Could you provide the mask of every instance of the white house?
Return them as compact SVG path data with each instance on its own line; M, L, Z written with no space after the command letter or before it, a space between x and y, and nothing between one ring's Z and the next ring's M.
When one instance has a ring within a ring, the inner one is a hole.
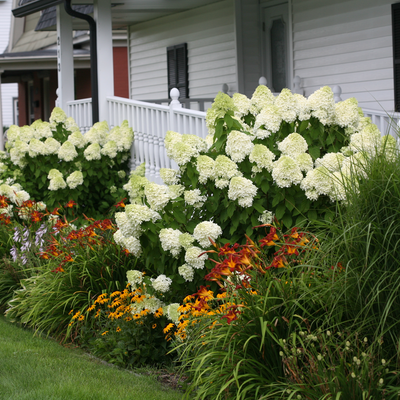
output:
M4 126L9 126L17 122L18 115L17 114L17 105L18 89L16 84L10 83L3 83L0 88L0 110L2 110L2 120ZM12 0L2 0L0 3L0 53L4 52L8 46L9 42L10 26L11 18Z
M229 94L240 92L250 96L258 85L262 76L274 93L288 87L307 96L324 85L333 86L342 100L355 96L366 113L385 131L389 120L386 113L393 114L400 106L400 26L400 3L393 4L395 0L137 0L123 0L111 5L111 0L72 0L73 5L93 3L94 26L92 31L97 33L97 51L99 118L114 126L127 117L137 134L135 142L144 140L144 148L162 147L162 139L167 128L179 128L194 134L197 119L204 119L204 113L180 109L168 113L168 108L139 102L167 101L170 88L177 87L185 99L185 105L193 107L211 100L223 88ZM32 14L52 5L58 5L57 31L59 39L59 103L79 121L90 107L98 108L91 99L75 101L70 91L72 50L70 30L81 28L83 21L78 18L71 19L63 6L71 0L20 0L20 5L12 11L17 18ZM128 29L129 101L113 97L113 86L109 76L113 75L111 38L112 30Z

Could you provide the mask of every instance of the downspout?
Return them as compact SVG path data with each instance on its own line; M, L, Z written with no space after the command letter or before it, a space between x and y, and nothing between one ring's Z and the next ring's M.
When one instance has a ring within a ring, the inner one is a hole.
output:
M98 87L98 79L97 56L97 42L96 23L94 19L90 16L76 11L72 9L71 4L71 0L64 0L64 7L67 13L68 14L79 19L83 19L89 23L90 33L90 53L91 75L92 101L92 124L99 122L99 110Z

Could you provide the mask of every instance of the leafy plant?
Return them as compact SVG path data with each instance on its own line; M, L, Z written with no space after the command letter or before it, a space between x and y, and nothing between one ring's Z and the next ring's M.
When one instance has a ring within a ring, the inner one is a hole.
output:
M32 199L44 201L49 210L71 200L78 204L78 217L83 213L90 217L98 219L107 214L111 206L127 194L122 188L128 165L128 161L134 132L128 127L126 120L120 127L115 127L110 132L106 122L96 124L83 136L72 118L67 118L64 112L58 108L54 108L49 123L37 120L30 126L18 127L14 125L10 127L7 133L8 140L6 146L9 154L3 153L1 166L1 180L20 184ZM0 195L10 195L6 189L0 186ZM75 216L67 211L67 218L71 220ZM79 222L84 222L82 217Z

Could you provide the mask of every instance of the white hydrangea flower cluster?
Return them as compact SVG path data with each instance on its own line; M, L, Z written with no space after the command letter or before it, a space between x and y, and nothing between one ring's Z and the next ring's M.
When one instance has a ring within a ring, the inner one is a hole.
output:
M44 141L45 149L45 155L57 154L61 146L61 145L57 140L52 137L51 138L47 138L45 142Z
M9 198L11 202L19 206L25 201L29 200L30 196L26 191L22 189L21 185L17 183L11 183L13 182L7 180L6 183L2 183L0 186L0 195L5 196Z
M29 156L33 158L39 155L43 155L46 154L46 151L44 143L38 139L34 138L30 140L29 147Z
M207 200L207 197L202 195L200 189L196 189L192 190L184 191L184 197L185 203L194 207L195 208L201 208L206 200Z
M135 289L142 284L143 280L143 274L141 271L137 270L130 270L126 273L127 276L127 280L130 285L132 289Z
M216 97L211 107L207 110L206 117L206 125L210 135L214 135L215 131L215 126L216 120L225 116L226 112L231 110L236 112L236 107L233 99L229 96L221 92L219 92Z
M91 144L84 150L84 155L85 159L89 161L96 160L100 160L101 158L101 148L99 143L96 142Z
M242 132L237 131L233 130L230 133L227 138L225 152L234 162L238 163L244 161L245 157L249 155L253 149L254 145L252 141L252 137Z
M305 178L301 181L300 188L304 191L307 198L311 200L317 200L319 196L324 195L331 196L334 190L332 178L332 174L325 166L320 166L308 172Z
M149 312L154 314L157 310L164 307L164 303L159 299L147 293L143 293L144 298L143 298L140 303L134 302L136 303L131 304L131 312L134 316L134 314L139 314L144 310L149 310Z
M116 157L117 155L118 149L116 144L115 141L109 140L111 141L106 142L102 149L100 151L102 155L110 157L112 159Z
M58 151L58 158L65 161L71 161L78 156L78 154L75 147L72 143L67 140L61 146Z
M272 224L272 223L274 219L274 214L270 211L266 210L259 216L258 221L262 224Z
M277 186L283 188L287 188L301 183L303 179L303 174L300 168L299 164L296 160L291 157L287 155L282 155L277 161L273 163L272 177Z
M244 95L239 93L235 93L232 97L233 102L235 109L234 114L237 118L241 118L252 112L254 107L253 108L251 100L247 98L248 97Z
M142 229L141 226L143 222L154 222L161 218L159 214L145 205L135 204L128 204L125 208L125 212L116 213L116 222L119 229L118 231L114 233L114 241L119 245L124 248L137 257L140 255L142 250L139 238L142 233Z
M335 121L335 106L334 97L331 87L326 86L311 94L308 98L308 106L311 111L311 115L316 118L320 120L324 125L332 125Z
M159 170L160 176L161 178L166 185L175 185L179 183L178 171L173 169L167 168L160 168L160 172Z
M154 290L164 293L168 292L171 284L172 284L172 279L171 279L164 274L160 274L156 279L152 278L150 280Z
M251 180L241 177L235 177L231 179L229 186L228 195L229 199L234 201L237 200L239 205L245 208L251 207L253 203L253 200L257 192L257 187L253 184Z
M195 239L191 234L187 233L182 233L179 237L179 242L184 249L186 250L191 247L192 247L193 243L195 240Z
M277 97L274 104L280 111L281 116L283 121L290 123L294 122L298 116L300 112L300 105L298 102L297 97L293 95L289 89L282 89L281 93Z
M192 282L194 277L194 269L189 264L185 264L179 267L178 268L178 273L188 282Z
M193 232L193 237L203 248L210 247L211 244L209 239L215 240L222 235L222 230L220 226L210 221L203 221L196 226Z
M165 307L164 307L163 311L167 318L177 325L180 323L180 313L178 310L180 306L180 304L178 303L172 303Z
M276 156L265 145L259 144L255 144L252 151L250 154L249 159L251 163L257 164L251 168L254 173L262 172L262 169L266 169L267 171L271 172L273 167L273 162Z
M48 178L50 180L48 189L54 191L66 188L67 184L63 178L63 174L57 169L53 169L49 171Z
M204 250L196 246L192 246L187 249L185 255L185 262L190 266L195 269L203 269L205 264L205 262L208 258L208 254L204 252Z
M172 255L172 256L177 257L180 253L182 249L182 244L181 244L179 239L182 234L179 230L174 229L170 228L165 228L160 231L159 236L163 250L166 251L170 251Z
M78 186L82 184L83 184L83 175L81 171L74 171L67 177L66 182L68 186L70 189L74 189Z
M144 193L149 204L151 209L157 211L161 211L168 203L171 199L170 191L167 186L149 182L144 187Z
M84 135L79 131L75 131L68 136L68 141L70 142L76 147L80 149L85 147L87 144L88 143Z
M353 129L357 129L360 120L360 116L357 99L353 98L350 98L346 100L339 102L335 104L335 123L341 127L352 127Z
M237 164L227 157L223 155L219 155L215 160L214 171L214 175L215 183L216 187L221 189L229 186L230 180L234 177L241 177L242 173L238 169Z
M281 154L289 156L295 158L299 154L305 153L309 149L306 141L300 134L296 133L290 133L282 142L278 143L278 149L283 153Z
M176 162L180 167L186 164L194 157L198 157L200 153L207 151L208 147L207 143L202 139L195 135L184 134L182 135L178 133L172 131L168 131L165 138L165 145L167 156Z
M196 160L196 166L197 170L199 173L199 182L202 183L206 183L208 179L213 179L215 171L214 172L215 166L215 161L210 157L206 155L200 155Z

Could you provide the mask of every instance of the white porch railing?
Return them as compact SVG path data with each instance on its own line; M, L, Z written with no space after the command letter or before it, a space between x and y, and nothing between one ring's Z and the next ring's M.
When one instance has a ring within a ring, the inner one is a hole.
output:
M80 128L81 133L85 133L91 128L92 124L92 101L91 97L86 99L78 100L67 102L67 115L70 117L74 118L74 119Z
M180 92L176 89L171 89L171 96L172 100L169 106L161 105L116 97L107 97L109 118L108 121L110 128L119 125L125 120L127 120L135 135L134 143L131 150L131 169L135 168L146 161L146 177L149 179L158 183L162 183L159 172L160 168L177 168L177 165L167 157L164 142L165 136L167 131L172 130L181 133L190 133L205 138L207 131L205 121L205 112L195 111L197 110L184 109L178 100Z

